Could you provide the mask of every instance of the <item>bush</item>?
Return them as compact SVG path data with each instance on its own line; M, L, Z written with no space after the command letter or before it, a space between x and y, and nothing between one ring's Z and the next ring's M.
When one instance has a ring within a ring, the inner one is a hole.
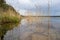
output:
M12 22L16 23L21 21L21 18L17 16L13 16L5 15L1 15L0 18L0 23L14 23Z

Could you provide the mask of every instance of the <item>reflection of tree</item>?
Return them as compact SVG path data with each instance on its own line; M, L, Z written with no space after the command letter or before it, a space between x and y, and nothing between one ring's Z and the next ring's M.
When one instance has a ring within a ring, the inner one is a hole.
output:
M0 40L3 40L4 36L5 35L7 31L12 29L18 25L18 23L7 23L9 24L5 23L7 24L1 24L0 27Z

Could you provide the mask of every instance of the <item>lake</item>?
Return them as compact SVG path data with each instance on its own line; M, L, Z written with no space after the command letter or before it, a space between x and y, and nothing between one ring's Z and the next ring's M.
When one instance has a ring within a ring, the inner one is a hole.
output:
M19 25L17 26L12 29L7 31L6 35L4 35L4 40L60 40L60 17L26 17L21 20L21 23L17 24Z

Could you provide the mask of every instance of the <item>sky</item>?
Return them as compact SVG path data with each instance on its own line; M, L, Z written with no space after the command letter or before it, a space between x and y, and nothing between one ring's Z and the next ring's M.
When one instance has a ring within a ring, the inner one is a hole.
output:
M37 16L35 15L40 16L42 16L40 15L45 16L49 16L47 15L54 16L60 16L60 0L11 0L6 0L6 3L14 7L16 10L17 11L22 15L32 15ZM49 12L51 13L48 13L48 1L49 1Z

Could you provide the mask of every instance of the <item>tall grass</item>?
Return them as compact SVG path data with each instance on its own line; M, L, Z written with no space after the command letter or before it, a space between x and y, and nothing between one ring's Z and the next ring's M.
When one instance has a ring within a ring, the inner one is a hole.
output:
M0 23L11 23L15 22L15 23L20 21L21 19L21 17L16 11L13 7L7 4L6 4L5 0L0 0Z
M12 22L16 23L21 21L21 17L18 15L14 16L10 15L12 16L5 14L7 15L2 14L1 16L0 14L0 23L14 23ZM14 13L14 15L15 15L15 14Z

